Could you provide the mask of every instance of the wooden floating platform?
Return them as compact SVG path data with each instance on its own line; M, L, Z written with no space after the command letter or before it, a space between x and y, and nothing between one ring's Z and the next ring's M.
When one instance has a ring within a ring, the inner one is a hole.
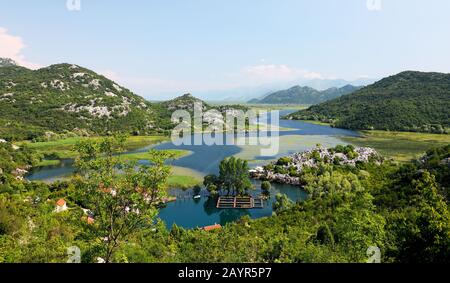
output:
M220 209L246 209L263 208L263 201L261 198L245 197L238 197L222 196L218 199L216 207Z

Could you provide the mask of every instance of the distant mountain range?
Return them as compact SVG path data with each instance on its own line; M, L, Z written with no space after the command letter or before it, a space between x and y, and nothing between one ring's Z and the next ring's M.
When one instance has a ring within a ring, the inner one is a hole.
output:
M334 87L321 91L315 89L307 86L297 86L299 85L293 87L286 90L283 90L272 93L260 99L253 99L247 102L253 104L308 104L308 105L321 103L322 102L336 98L343 95L349 94L353 92L362 88L350 85L345 86L340 88Z
M450 132L450 74L406 71L379 81L355 92L318 105L313 106L308 109L291 114L287 117L291 119L313 120L331 123L335 127L366 130L370 129L446 133Z
M244 103L253 99L259 99L277 91L290 88L295 85L307 86L315 89L321 91L331 88L341 88L347 85L360 86L365 86L374 83L377 79L367 78L360 78L355 80L331 79L302 79L293 81L289 81L273 83L269 83L257 86L252 86L242 87L224 90L216 90L200 91L196 92L196 96L206 101L223 102L229 102Z
M138 134L166 133L175 126L170 119L174 110L187 110L191 112L195 102L201 102L203 112L213 109L221 112L230 109L239 109L246 110L246 106L216 106L208 104L189 94L164 102L152 103L110 80L88 69L72 64L58 64L36 70L32 70L19 66L9 59L0 58L0 138L9 140L32 139L47 135L48 132L76 134L80 132L99 135L115 132ZM319 90L306 86L296 86L289 89L271 93L251 103L284 104L319 104L292 114L286 118L293 119L315 120L330 123L334 126L352 129L373 129L430 132L441 133L450 132L450 74L413 72L409 71L389 77L363 88L350 85ZM210 113L203 117L211 121L219 120L221 115Z

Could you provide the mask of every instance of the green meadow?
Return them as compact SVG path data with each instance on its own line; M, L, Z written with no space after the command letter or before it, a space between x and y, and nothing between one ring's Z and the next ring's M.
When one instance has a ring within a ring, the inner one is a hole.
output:
M43 159L36 167L55 166L59 164L61 159L68 159L77 157L77 153L74 149L76 144L81 141L87 139L96 140L100 140L102 137L93 137L91 138L82 137L78 138L69 138L55 141L34 143L30 142L24 142L18 143L19 146L25 144L29 147L46 156L51 156L51 159ZM203 177L199 172L185 168L172 166L172 174L169 178L168 183L169 187L185 189L190 188L198 184L201 184ZM159 143L170 140L166 137L160 136L133 136L128 138L125 144L126 150L132 150ZM146 151L144 152L123 154L121 158L128 161L135 161L148 160L150 157L150 153ZM174 155L174 159L179 159L192 153L186 150L174 150L167 150Z
M128 161L134 161L149 160L151 156L151 152L145 151L147 152L129 153L128 153L121 155L121 158ZM169 150L164 150L174 155L173 159L178 159L186 156L192 153L192 152L186 150L181 150L173 149Z
M36 165L36 167L37 167L54 166L59 165L61 161L60 160L52 159L45 159L43 160Z
M430 149L450 144L450 135L406 132L371 131L361 131L362 137L340 137L344 141L358 146L371 147L377 150L380 154L400 162L406 162L421 156L425 152Z
M309 105L295 104L247 104L245 105L254 110L263 110L267 111L278 110L302 110L306 109L311 106Z
M18 145L26 145L30 148L35 150L40 153L46 156L50 156L55 157L51 159L64 159L75 158L77 154L74 149L76 144L83 140L89 139L94 140L99 140L103 137L75 137L54 141L33 143L28 141L18 143ZM166 141L170 138L161 136L130 136L125 143L125 150L131 150Z
M199 172L188 168L182 167L172 166L172 175L170 176L168 181L168 185L170 188L174 188L187 189L194 187L196 185L200 185L203 181L203 177L205 176Z

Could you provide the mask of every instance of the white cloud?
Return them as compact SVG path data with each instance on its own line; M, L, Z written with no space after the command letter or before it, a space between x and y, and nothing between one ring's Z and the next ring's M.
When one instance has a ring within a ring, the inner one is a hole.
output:
M285 81L290 81L300 79L322 79L323 77L321 74L287 66L288 65L284 65L262 64L263 65L248 66L242 69L239 75L241 76L246 80L253 83L269 83Z
M25 57L22 53L22 51L26 46L23 41L21 37L17 36L9 35L7 28L0 27L0 57L9 58L15 61L20 65L31 69L35 69L40 68L41 65L27 61Z
M217 91L226 91L240 88L257 87L264 85L297 83L302 80L319 79L325 78L321 74L287 66L288 65L280 65L260 64L262 65L248 66L229 74L225 74L214 79L203 79L188 80L160 77L152 75L141 74L137 75L124 74L109 70L99 71L100 74L141 95L151 99L153 95L160 96L166 93L176 94L182 94L188 92L194 93L198 92Z

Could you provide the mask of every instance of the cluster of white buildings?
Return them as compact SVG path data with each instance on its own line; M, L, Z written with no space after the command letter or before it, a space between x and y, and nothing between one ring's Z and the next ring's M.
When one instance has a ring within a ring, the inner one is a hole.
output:
M373 157L379 157L379 154L374 149L365 147L355 147L353 156L350 159L346 154L337 152L333 150L321 147L317 147L317 148L303 152L294 154L285 158L290 161L284 165L277 165L277 162L272 163L273 167L277 166L281 166L285 171L289 172L294 168L297 173L301 173L304 167L315 168L322 162L340 165L345 165L354 166L359 162L367 163ZM266 180L279 183L294 185L300 185L300 177L292 176L288 173L286 174L276 173L274 169L269 170L263 167L257 167L249 171L252 178Z

